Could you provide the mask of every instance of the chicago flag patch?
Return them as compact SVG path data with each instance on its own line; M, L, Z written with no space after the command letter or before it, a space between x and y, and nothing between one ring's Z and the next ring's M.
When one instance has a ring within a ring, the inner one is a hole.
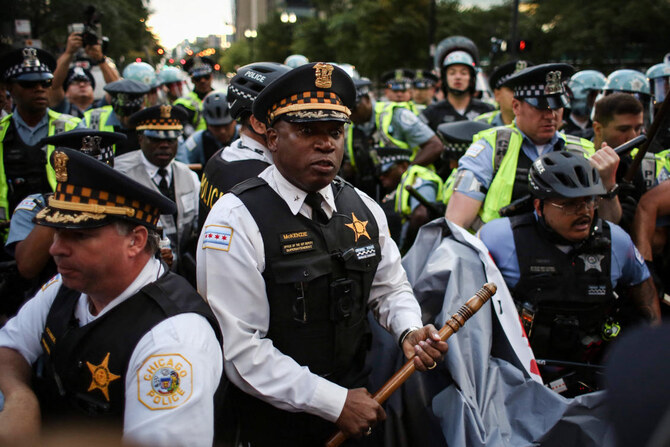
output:
M202 245L203 250L207 248L224 251L229 251L230 245L233 235L233 230L231 227L219 225L207 225L204 230L204 235Z

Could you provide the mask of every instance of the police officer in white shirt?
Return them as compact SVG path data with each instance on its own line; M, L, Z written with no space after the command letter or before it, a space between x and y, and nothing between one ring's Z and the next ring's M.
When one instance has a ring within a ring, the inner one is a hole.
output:
M258 120L267 124L267 144L275 163L257 176L237 185L214 204L200 236L198 255L198 287L218 318L224 337L224 366L226 374L236 388L231 397L232 408L239 413L240 440L251 445L320 445L338 428L354 438L371 433L374 425L386 417L383 409L363 386L367 380L363 366L369 339L366 315L370 308L381 325L396 336L404 352L421 372L435 367L448 348L432 325L422 326L420 309L401 265L398 248L390 238L384 213L371 198L336 177L344 151L343 127L355 102L354 82L341 68L325 63L313 63L294 68L265 88L254 101L253 112Z
M56 174L57 188L48 205L34 218L38 224L54 227L56 231L50 250L59 271L0 331L0 388L5 398L4 408L0 413L0 439L10 443L33 442L39 431L41 414L45 424L65 422L90 424L96 421L110 422L123 431L124 441L155 446L209 446L213 443L214 397L222 374L220 334L215 318L210 309L183 278L167 271L154 256L158 246L157 225L161 214L171 214L176 210L173 202L89 156L75 150L60 149L50 158ZM31 366L35 363L37 379L31 388Z

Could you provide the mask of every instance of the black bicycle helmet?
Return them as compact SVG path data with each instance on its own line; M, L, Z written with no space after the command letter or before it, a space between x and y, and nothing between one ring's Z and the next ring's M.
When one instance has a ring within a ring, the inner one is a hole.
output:
M251 114L253 102L257 96L266 86L285 73L291 70L291 67L279 63L269 62L257 62L241 67L231 81L227 93L227 98L230 109L231 116L235 119L242 117L246 113Z
M589 162L583 155L565 151L555 151L538 158L532 165L529 172L529 190L532 196L541 199L562 197L571 198L602 195L606 192L596 168L592 167Z

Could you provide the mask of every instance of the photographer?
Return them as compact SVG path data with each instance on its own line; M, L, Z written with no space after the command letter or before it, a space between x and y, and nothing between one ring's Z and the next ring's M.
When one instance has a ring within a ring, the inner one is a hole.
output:
M102 45L98 39L98 43L92 45L84 43L84 33L76 32L72 32L68 37L66 48L65 52L58 58L53 80L52 88L50 90L48 96L50 106L60 111L67 113L71 113L73 105L66 102L74 102L66 98L65 84L69 84L68 79L69 70L71 65L75 60L77 54L82 47L86 55L92 65L97 64L100 68L106 83L110 83L120 79L120 75L116 67L112 61L103 54ZM76 104L78 108L84 111L93 106L93 96L91 93L90 102L85 108L81 108L83 104ZM89 33L85 36L90 37L94 35Z

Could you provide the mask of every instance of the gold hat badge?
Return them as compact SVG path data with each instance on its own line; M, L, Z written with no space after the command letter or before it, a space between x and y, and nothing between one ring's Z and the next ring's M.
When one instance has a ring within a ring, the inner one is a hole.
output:
M318 88L332 88L332 73L334 69L333 65L319 62L313 67L315 71L315 86Z
M560 94L563 90L561 82L561 71L549 71L546 76L546 84L543 92L547 95L556 94Z
M67 169L67 163L69 159L67 155L64 152L58 151L54 154L54 169L56 176L56 180L61 183L67 182L68 178Z

